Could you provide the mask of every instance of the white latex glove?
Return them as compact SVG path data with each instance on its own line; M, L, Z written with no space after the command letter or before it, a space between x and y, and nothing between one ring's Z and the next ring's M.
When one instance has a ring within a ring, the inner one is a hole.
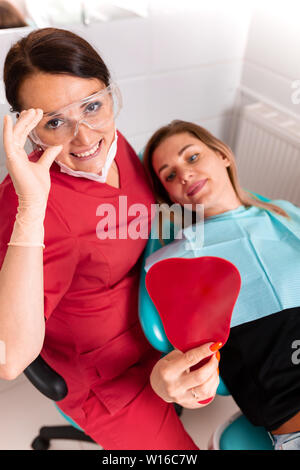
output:
M25 142L30 132L37 124L41 120L43 113L41 109L30 109L21 112L17 122L14 126L11 118L8 114L4 118L3 139L6 156L6 166L13 182L16 193L18 197L18 211L14 228L10 242L11 245L32 246L43 246L44 234L43 223L51 182L49 169L55 159L62 149L61 145L47 148L37 162L31 162L28 157L24 149Z

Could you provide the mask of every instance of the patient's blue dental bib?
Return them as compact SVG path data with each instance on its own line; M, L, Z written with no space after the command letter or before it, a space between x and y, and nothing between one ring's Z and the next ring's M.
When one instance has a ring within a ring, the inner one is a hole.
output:
M204 226L204 241L203 246L195 246L195 225L182 229L183 238L175 240L152 254L146 260L145 269L147 272L153 264L162 259L177 257L191 258L205 256L214 256L226 259L235 265L240 273L242 281L241 290L233 311L231 327L250 321L255 320L286 309L300 306L300 209L287 201L279 200L269 201L282 208L290 215L289 219L269 211L254 206L247 208L245 206L205 219Z

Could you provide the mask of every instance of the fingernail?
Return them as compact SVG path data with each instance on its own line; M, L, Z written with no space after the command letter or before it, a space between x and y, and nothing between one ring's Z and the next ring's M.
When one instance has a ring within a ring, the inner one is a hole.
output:
M218 350L216 353L216 358L219 362L220 360L220 353Z
M202 401L198 401L199 404L206 404L212 401L214 397L211 397L207 399Z
M213 343L210 347L210 350L213 352L215 352L219 350L222 346L223 343L221 342L215 342L217 343Z

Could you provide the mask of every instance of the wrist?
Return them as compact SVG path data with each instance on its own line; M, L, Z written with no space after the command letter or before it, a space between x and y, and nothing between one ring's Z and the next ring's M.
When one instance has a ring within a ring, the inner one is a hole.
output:
M14 225L13 230L9 244L23 246L44 246L44 221L47 202L37 201L36 203L24 204L22 202L19 204Z
M19 196L18 199L18 212L21 211L28 211L32 212L45 211L45 210L47 206L47 199L40 198L34 197L23 197Z
M17 209L16 220L17 221L23 221L21 222L25 224L34 223L39 223L43 224L44 218L45 218L46 208L46 204L37 204L39 205L31 206L26 206L19 205Z

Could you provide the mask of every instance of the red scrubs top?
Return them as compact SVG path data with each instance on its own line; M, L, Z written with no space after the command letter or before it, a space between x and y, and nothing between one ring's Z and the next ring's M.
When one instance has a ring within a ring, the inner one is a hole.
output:
M117 236L120 227L122 235L139 214L133 204L143 204L147 209L140 221L149 234L151 219L150 205L155 202L142 165L135 153L122 135L118 131L118 148L115 160L120 174L120 188L78 177L71 176L61 172L59 166L54 162L51 168L51 186L45 219L44 277L46 333L41 355L51 367L64 377L68 388L68 395L59 404L60 408L77 422L82 424L86 417L82 408L90 392L94 393L112 416L133 400L144 387L154 365L162 355L150 346L141 329L138 319L138 282L140 270L140 257L148 239L129 237L121 239ZM0 266L3 261L14 224L17 205L17 199L11 180L8 175L0 186L1 223L0 228ZM101 212L102 204L109 204L108 208L116 208L116 238L100 239L97 235L102 219L107 217L107 213ZM123 206L119 217L120 200L122 205L126 201L129 214L128 218ZM34 153L31 158L37 158L40 154Z

